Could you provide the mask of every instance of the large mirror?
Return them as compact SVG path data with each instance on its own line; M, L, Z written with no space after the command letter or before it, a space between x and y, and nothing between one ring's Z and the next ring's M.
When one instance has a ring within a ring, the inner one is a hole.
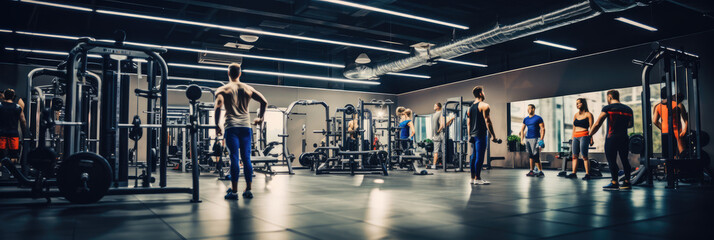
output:
M523 125L524 118L528 116L527 109L528 104L532 104L536 106L535 114L542 117L545 125L546 131L544 140L546 144L543 152L557 152L561 151L563 144L571 139L573 127L573 120L575 113L579 110L575 107L577 98L585 98L588 103L589 110L593 115L595 121L600 114L602 108L607 105L606 96L608 90L553 97L513 102L509 103L510 112L509 135L518 135ZM642 86L633 87L616 89L620 92L620 99L622 103L632 108L634 113L634 127L628 130L629 134L642 133L642 119L641 98ZM604 152L604 142L606 130L606 125L594 136L594 149L590 152ZM660 102L659 96L660 88L659 84L650 85L652 95L650 99L653 107ZM659 129L654 128L653 136L654 152L661 152L661 141Z

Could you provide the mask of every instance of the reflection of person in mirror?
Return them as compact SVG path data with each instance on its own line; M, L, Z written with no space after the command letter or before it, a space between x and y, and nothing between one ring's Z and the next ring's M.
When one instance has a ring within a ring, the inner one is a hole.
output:
M688 130L688 114L684 105L676 99L677 94L671 97L672 101L672 104L667 105L667 99L666 88L662 88L661 93L661 102L654 107L652 121L655 126L661 130L662 155L666 157L674 157L685 150L685 141L684 137ZM672 110L671 118L673 120L671 125L674 133L674 139L678 150L674 156L670 156L669 151L670 146L669 137L670 133L669 120L669 111Z
M532 104L529 104L527 110L529 115L524 120L521 130L519 134L526 147L529 156L530 170L526 176L533 177L535 176L540 177L544 177L543 168L540 159L540 153L544 144L545 128L544 122L542 118L535 114L536 106ZM534 173L534 165L538 167L538 173Z

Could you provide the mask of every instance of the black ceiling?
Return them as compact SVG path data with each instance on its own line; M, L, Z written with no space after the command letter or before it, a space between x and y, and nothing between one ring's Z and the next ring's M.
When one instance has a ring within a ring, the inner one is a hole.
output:
M469 26L470 30L455 30L448 27L312 0L271 0L255 1L208 0L198 1L172 0L100 0L66 1L57 0L52 2L86 7L242 27L256 27L268 31L372 45L408 51L409 45L420 42L440 43L456 37L478 33L491 28L497 24L509 24L582 1L544 0L473 1L453 0L385 0L351 1L387 9ZM441 63L410 70L405 73L430 75L432 79L420 79L397 76L381 76L379 86L333 83L321 81L251 75L245 75L243 81L256 83L399 93L508 70L702 31L714 28L714 18L708 15L714 8L714 1L702 0L677 0L685 5L664 1L648 6L638 7L619 13L605 14L589 20L531 36L488 47L483 51L462 56L458 60L488 64L487 68ZM127 31L127 41L198 48L220 48L227 42L240 42L239 33L217 29L75 11L12 1L2 1L3 20L0 29L16 30L111 39L116 28ZM250 54L346 64L352 63L357 55L364 52L375 62L405 56L400 54L266 36L260 36ZM341 69L248 59L244 59L244 68L342 78ZM74 45L72 41L24 36L16 34L0 33L1 47L19 47L31 49L67 51ZM171 75L189 77L223 80L226 74L214 71L171 68ZM2 62L48 64L53 62L40 60L37 55L4 51L0 57ZM164 55L167 62L197 64L197 53L170 51ZM659 28L658 32L650 32L613 20L620 15ZM534 39L542 39L577 47L574 52L533 44Z

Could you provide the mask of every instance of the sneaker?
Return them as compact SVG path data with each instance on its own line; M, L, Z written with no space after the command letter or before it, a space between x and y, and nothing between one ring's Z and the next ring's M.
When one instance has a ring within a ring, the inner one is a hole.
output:
M533 177L537 175L532 171L529 171L528 174L525 175L528 177Z
M238 195L237 194L233 192L230 192L225 195L224 199L229 200L236 200L238 199Z
M587 174L581 179L584 180L590 180L591 178L589 174Z
M472 178L470 183L474 185L477 185L477 180L473 179Z
M232 192L232 188L228 188L226 191L226 193L228 193Z
M620 189L619 184L615 182L616 183L611 182L611 183L605 186L603 186L603 190L608 191L616 191Z
M241 195L245 198L253 198L253 194L248 190L246 191Z
M629 181L625 181L620 185L619 190L630 190L632 189L631 184Z
M437 169L436 165L431 165L431 169Z
M574 178L577 178L577 174L575 173L571 173L567 175L566 178L572 178L570 179Z
M491 183L489 181L482 179L480 181L481 186L482 185L488 185Z
M544 173L541 171L539 171L536 176L539 177L544 177Z

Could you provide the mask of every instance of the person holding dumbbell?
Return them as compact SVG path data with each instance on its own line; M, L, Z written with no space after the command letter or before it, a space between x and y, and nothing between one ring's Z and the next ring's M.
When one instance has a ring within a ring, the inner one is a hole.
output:
M472 184L477 185L487 185L491 183L483 179L480 174L483 166L488 139L486 137L490 135L492 141L499 144L501 140L497 138L494 132L492 122L490 116L490 105L484 102L485 96L482 86L475 86L472 91L473 94L476 99L467 112L467 121L470 137L469 141L472 146L472 154L470 160L470 165L472 181Z
M527 110L529 115L524 119L522 127L519 133L520 137L524 140L529 157L530 169L526 176L531 177L537 176L538 177L544 177L543 168L540 159L540 153L544 145L545 127L543 119L539 116L535 114L536 107L532 104L529 104ZM536 174L534 171L534 165L538 167L539 172Z
M240 168L239 162L243 162L245 180L247 185L245 190L242 194L244 198L253 198L251 191L252 178L253 172L252 165L250 160L251 154L252 131L248 109L248 104L252 99L260 103L260 110L258 113L258 118L254 120L254 124L258 125L262 123L265 112L268 104L266 98L259 92L249 85L240 82L241 70L240 65L234 63L229 65L228 70L229 83L221 87L216 90L215 106L215 123L217 127L216 134L221 137L225 128L224 140L230 152L230 161L231 159L230 171L232 187L224 198L231 200L238 200L237 185ZM224 129L221 128L220 124L222 107L226 108Z

